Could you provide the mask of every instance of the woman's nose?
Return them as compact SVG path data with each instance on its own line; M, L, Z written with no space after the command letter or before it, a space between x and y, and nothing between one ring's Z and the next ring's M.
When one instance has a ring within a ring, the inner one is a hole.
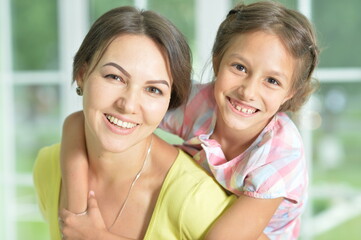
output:
M137 91L130 89L125 90L127 91L122 92L121 96L118 99L116 103L117 106L122 113L126 113L130 114L135 113L140 103L140 94L136 92Z

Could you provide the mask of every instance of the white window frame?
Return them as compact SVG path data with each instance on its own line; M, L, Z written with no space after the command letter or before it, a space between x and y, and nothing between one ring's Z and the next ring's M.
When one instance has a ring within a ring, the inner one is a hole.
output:
M81 99L75 95L75 86L71 84L73 55L77 50L89 27L88 15L89 5L89 0L58 0L59 46L59 70L53 71L28 71L14 72L12 64L11 13L11 0L1 0L0 5L0 98L0 113L2 118L0 121L1 143L0 158L0 213L0 239L17 240L16 228L17 222L23 219L37 221L42 221L37 206L18 205L16 195L16 186L32 186L32 173L18 174L16 170L15 128L14 123L16 113L14 109L14 86L37 84L53 84L60 87L61 104L61 121L69 114L81 108ZM202 77L203 67L206 62L210 63L211 51L217 28L226 15L232 4L231 0L195 0L196 16L196 37L198 56L195 63L196 78ZM361 195L357 195L346 204L342 203L327 210L322 215L314 216L312 212L311 204L308 204L309 208L304 216L304 222L302 239L311 239L315 236L327 231L353 217L361 214ZM323 83L344 81L355 82L361 82L361 68L320 68L316 70L315 76ZM312 132L302 126L301 122L301 133L305 143L307 160L308 158L312 179ZM298 0L297 8L312 21L312 0ZM134 4L139 8L147 8L147 0L135 0ZM317 186L311 186L311 201L314 190ZM211 79L211 76L203 75L203 79ZM310 102L304 110L312 107ZM306 123L311 119L301 119ZM210 69L209 74L213 74Z

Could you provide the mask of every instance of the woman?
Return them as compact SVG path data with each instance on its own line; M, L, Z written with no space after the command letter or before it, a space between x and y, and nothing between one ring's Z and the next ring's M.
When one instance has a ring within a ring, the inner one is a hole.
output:
M61 213L62 233L66 239L201 239L218 216L230 205L234 198L228 197L213 179L200 169L188 155L160 139L153 133L168 109L176 107L183 103L188 93L191 69L189 48L180 32L169 21L150 11L139 11L131 7L120 7L107 12L96 21L85 38L75 57L73 76L78 85L77 94L83 95L84 129L86 148L89 162L88 183L92 191L87 212L79 216L65 210ZM60 144L41 149L34 167L34 181L43 215L49 223L51 239L61 239L57 212L65 206L65 192L61 191L60 154Z

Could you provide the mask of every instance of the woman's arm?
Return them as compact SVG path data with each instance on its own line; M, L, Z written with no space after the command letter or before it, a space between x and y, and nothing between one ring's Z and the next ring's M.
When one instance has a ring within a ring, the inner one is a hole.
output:
M62 180L62 194L65 200L64 205L65 208L74 213L79 213L84 212L87 208L88 178L88 164L85 144L84 121L83 112L77 112L68 116L64 121L60 156L61 160Z
M209 231L205 239L207 240L220 239L234 240L239 239L245 240L246 239L268 239L266 235L262 233L281 202L282 202L283 198L269 199L258 199L242 195L237 200L215 223Z

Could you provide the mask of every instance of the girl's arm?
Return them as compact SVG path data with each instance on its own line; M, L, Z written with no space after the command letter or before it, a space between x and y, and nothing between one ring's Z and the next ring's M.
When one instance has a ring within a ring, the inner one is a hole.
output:
M84 212L87 208L88 178L88 164L85 144L84 121L83 112L77 112L68 116L64 121L60 157L62 176L62 194L64 197L64 207L74 213L79 213Z
M91 191L89 194L88 203L88 210L86 214L81 216L77 216L73 213L65 209L60 210L61 228L62 233L64 239L95 240L101 239L114 240L133 240L128 238L127 238L116 235L108 231L106 227L103 219L98 207L94 192Z
M232 240L235 239L268 239L266 235L263 232L279 205L282 202L283 198L269 199L259 199L241 195L236 201L215 223L207 234L205 240L222 239Z

